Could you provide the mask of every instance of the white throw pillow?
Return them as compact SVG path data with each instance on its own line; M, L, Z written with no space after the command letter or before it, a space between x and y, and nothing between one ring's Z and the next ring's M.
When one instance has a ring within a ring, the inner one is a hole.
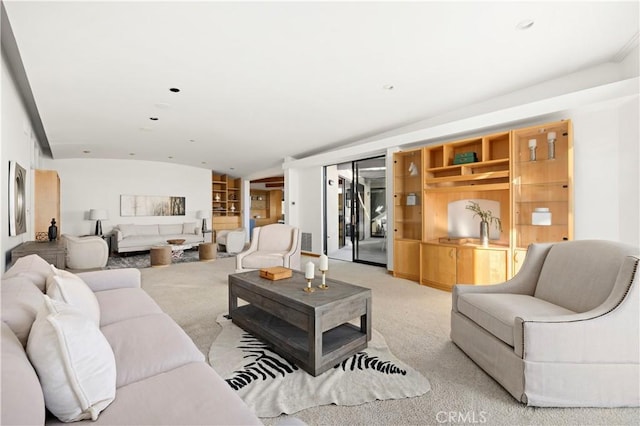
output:
M79 309L98 326L100 325L100 306L94 293L81 278L74 274L64 270L60 270L51 265L51 273L46 281L46 294L51 298L55 300L64 302L74 306Z
M118 230L122 233L122 237L124 238L132 236L137 235L136 230L136 225L130 224L119 224L121 225L117 225Z
M185 234L196 234L196 230L197 226L196 223L184 223L183 225L183 229L182 233Z
M21 276L26 278L33 282L43 293L45 289L45 283L50 271L49 263L36 254L32 254L17 259L11 267L2 277L3 279L17 276Z
M37 372L42 388L47 409L63 422L68 422L86 419L97 420L99 413L103 410L115 399L116 381L116 367L114 354L108 342L97 326L75 307L52 299L43 294L45 302L32 327L27 346L27 353Z

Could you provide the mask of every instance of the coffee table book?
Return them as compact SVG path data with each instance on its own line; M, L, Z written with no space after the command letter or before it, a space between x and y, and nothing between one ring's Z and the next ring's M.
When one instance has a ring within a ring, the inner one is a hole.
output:
M276 266L278 267L272 267L260 269L260 277L265 278L271 280L279 280L289 278L292 276L292 270L288 268L282 267Z

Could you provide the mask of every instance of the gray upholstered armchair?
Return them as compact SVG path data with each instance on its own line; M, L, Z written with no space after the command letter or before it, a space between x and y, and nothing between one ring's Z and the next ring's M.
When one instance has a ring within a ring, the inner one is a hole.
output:
M301 235L298 228L289 225L281 224L272 224L261 227L254 228L250 246L246 251L239 253L236 257L236 270L241 271L276 266L282 266L296 270L300 270L300 251Z
M534 406L574 407L582 406L603 407L640 406L640 293L638 276L639 248L608 241L583 240L550 244L535 244L530 247L521 271L511 280L499 285L485 286L455 285L452 296L451 339L473 360L519 401Z

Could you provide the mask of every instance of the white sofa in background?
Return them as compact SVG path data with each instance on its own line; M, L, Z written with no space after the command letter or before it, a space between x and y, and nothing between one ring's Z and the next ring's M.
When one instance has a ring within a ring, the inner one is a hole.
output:
M451 338L454 343L519 401L532 406L569 407L619 407L640 405L640 294L638 274L639 248L614 242L591 240L547 244L535 244L530 247L520 272L504 284L486 286L456 285L452 293Z
M140 273L136 268L79 273L75 275L65 271L56 271L35 254L20 258L4 275L1 282L1 341L2 359L0 425L63 425L59 418L71 413L84 425L191 425L201 424L240 425L261 424L259 420L227 383L205 362L205 358L189 337L155 302L141 287ZM49 332L50 343L41 345L44 327L52 328L49 324L57 324L56 332ZM60 395L70 395L62 407L59 399ZM66 351L83 356L61 356ZM58 282L59 292L52 283L55 275ZM62 313L51 313L52 304ZM45 410L45 403L48 410L56 413L56 418Z
M96 236L79 237L63 234L61 237L65 244L66 252L66 268L76 270L104 268L106 266L109 254L109 247L102 237Z
M154 224L150 225L132 224L120 224L113 227L112 246L114 251L119 253L150 250L152 246L166 244L168 239L185 239L185 244L196 245L205 241L199 225L195 222L175 224Z
M222 230L216 232L216 242L219 251L225 251L228 253L237 253L241 252L244 248L246 241L246 232L245 228L237 228L232 230Z
M301 236L299 228L283 224L272 224L254 228L250 246L246 251L239 253L236 257L236 271L242 271L277 266L281 266L300 271L301 244Z

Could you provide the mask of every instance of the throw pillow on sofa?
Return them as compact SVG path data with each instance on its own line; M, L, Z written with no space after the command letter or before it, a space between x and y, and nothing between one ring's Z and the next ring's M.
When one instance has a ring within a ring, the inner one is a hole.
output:
M60 270L51 265L50 269L51 273L46 281L46 294L51 298L55 300L64 302L74 306L79 309L98 326L100 325L100 306L94 293L82 279L76 275L67 271Z
M19 276L27 278L37 286L41 291L45 292L45 282L50 273L50 264L39 256L35 254L24 256L25 257L18 258L8 271L3 274L2 278L4 279Z
M61 421L68 422L86 419L97 420L99 413L103 410L115 399L116 381L116 366L113 351L98 326L76 307L52 299L43 294L45 302L32 327L27 346L27 353L38 374L43 391L46 407Z
M185 234L198 234L199 229L196 223L184 223L183 226L182 233Z
M3 278L1 284L0 310L2 322L6 323L14 333L24 348L26 346L30 330L39 310L43 306L42 292L28 279L23 276L16 276L11 278Z

